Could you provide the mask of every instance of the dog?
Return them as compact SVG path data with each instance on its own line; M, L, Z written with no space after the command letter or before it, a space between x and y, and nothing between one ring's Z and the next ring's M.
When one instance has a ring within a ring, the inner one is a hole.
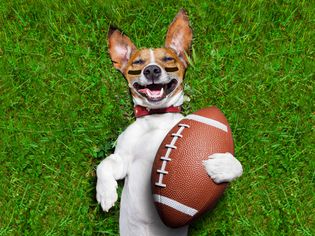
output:
M136 120L124 132L119 135L114 153L105 158L97 167L96 200L100 203L103 210L107 212L114 205L118 198L117 191L117 180L125 179L121 198L119 224L120 235L143 236L172 236L188 234L188 226L175 229L165 226L160 219L153 203L150 184L151 170L155 155L163 139L171 128L184 117L180 113L180 107L184 101L183 82L186 69L189 63L188 54L192 40L192 32L187 14L184 10L180 10L168 28L164 48L153 48L137 49L130 39L117 29L111 27L108 34L109 52L114 67L120 71L127 81L133 101ZM216 183L229 182L242 175L242 164L229 153L217 153L212 155L203 163L208 174Z

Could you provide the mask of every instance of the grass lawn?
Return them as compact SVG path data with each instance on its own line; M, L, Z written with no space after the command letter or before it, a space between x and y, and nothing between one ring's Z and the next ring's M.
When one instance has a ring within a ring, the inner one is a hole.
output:
M116 138L134 119L131 102L126 82L112 66L107 50L106 36L110 24L118 26L140 47L158 47L163 45L167 27L181 6L188 11L194 32L192 63L186 74L185 87L190 102L184 104L184 113L188 114L201 108L212 105L218 106L227 116L234 134L237 157L244 166L244 175L232 184L216 208L191 226L190 235L315 235L314 186L315 171L314 146L314 67L314 19L314 1L265 1L261 0L245 1L142 1L36 0L19 1L13 0L0 2L0 235L118 235L119 203L108 213L102 212L95 199L95 168L99 162L113 151Z

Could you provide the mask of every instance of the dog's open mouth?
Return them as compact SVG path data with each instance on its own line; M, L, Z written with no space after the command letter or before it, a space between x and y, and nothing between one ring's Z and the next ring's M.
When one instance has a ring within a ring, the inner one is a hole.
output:
M143 86L136 82L133 85L133 86L139 94L147 98L148 100L152 102L156 102L160 101L174 91L178 83L178 82L176 79L172 79L169 83L163 84L151 84Z

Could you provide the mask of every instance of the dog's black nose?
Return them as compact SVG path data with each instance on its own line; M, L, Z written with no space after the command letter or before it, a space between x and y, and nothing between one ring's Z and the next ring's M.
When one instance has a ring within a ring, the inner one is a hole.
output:
M143 72L144 76L149 80L153 82L158 79L161 75L161 71L160 67L159 67L155 65L150 65L146 67Z

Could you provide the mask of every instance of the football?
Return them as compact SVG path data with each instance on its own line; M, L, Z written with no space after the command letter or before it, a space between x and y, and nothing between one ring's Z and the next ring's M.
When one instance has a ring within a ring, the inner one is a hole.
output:
M152 167L151 182L153 200L161 219L167 226L177 228L189 224L197 218L214 207L226 188L228 183L215 184L208 175L202 161L207 160L209 155L216 153L222 153L229 152L234 155L234 147L231 130L223 113L217 107L209 107L198 111L185 117L171 129L162 142L158 150Z

